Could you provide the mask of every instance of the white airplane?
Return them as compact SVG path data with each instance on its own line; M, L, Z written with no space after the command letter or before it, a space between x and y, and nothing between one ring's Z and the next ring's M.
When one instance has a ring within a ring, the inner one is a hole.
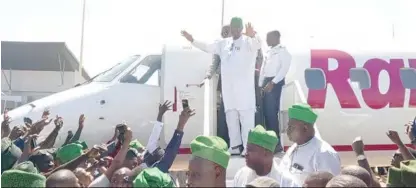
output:
M292 104L302 102L309 103L319 115L316 125L322 138L329 143L339 152L344 165L357 163L352 151L351 144L355 137L362 136L365 143L366 153L372 165L385 165L390 163L391 157L396 147L384 133L390 129L397 130L403 140L407 139L403 125L416 116L416 52L405 52L393 49L367 51L350 48L316 48L309 47L291 51L293 57L291 67L287 76L281 99L280 126L283 144L286 148L292 144L288 139L285 132L288 120L287 111ZM201 134L216 135L216 78L207 81L203 87L197 86L203 78L212 60L211 55L189 46L175 46L165 45L161 54L132 56L97 76L90 82L27 104L10 111L9 115L12 119L11 125L23 124L23 117L29 117L35 121L40 118L45 108L49 108L52 116L58 115L64 117L64 125L56 143L62 143L65 139L67 130L76 131L79 114L86 114L85 126L80 138L90 144L101 143L110 139L114 132L115 125L125 120L133 130L134 137L145 143L151 131L158 112L158 104L166 100L174 101L173 110L166 113L163 120L165 124L161 139L162 146L169 141L174 131L182 107L181 100L188 99L190 107L196 110L196 115L190 119L186 127L179 155L190 153L189 145L192 139ZM244 160L237 160L229 165L236 170L244 164ZM48 125L42 133L44 137L51 131L54 125Z

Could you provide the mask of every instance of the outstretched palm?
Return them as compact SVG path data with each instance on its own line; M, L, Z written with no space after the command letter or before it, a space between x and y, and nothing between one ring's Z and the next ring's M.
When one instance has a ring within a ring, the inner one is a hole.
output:
M171 110L172 104L170 101L166 101L162 104L159 104L159 114L164 114L166 111Z
M186 38L189 42L193 42L194 40L191 34L190 35L187 31L183 30L182 32L181 30L181 35Z
M245 27L246 29L245 28L246 32L243 34L250 37L254 37L256 33L256 32L250 22L248 23L247 23Z

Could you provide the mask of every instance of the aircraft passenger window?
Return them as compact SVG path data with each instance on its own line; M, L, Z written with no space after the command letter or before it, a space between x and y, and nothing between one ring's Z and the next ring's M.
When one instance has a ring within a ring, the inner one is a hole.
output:
M400 71L400 77L404 88L411 89L416 89L416 69L414 68L401 68Z
M350 79L352 82L356 82L359 84L359 88L362 90L363 89L367 89L371 88L371 81L370 76L368 72L365 68L351 68L349 72Z
M130 73L123 77L120 81L123 83L130 83L143 84L148 85L159 86L160 80L159 82L160 77L159 74L161 62L160 56L148 56L137 66L130 71Z
M309 68L305 70L305 75L304 73L305 78L305 82L308 88L312 90L321 90L326 88L326 78L324 73L322 69L316 68Z

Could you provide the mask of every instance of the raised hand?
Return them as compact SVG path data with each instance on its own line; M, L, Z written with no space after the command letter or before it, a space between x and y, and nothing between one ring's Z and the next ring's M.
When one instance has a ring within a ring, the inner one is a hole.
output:
M364 146L363 141L361 137L356 137L353 142L352 145L352 147L354 151L357 154L355 155L360 155L364 154Z
M41 119L48 118L48 117L50 114L50 113L49 109L45 109L43 113L42 114Z
M165 101L163 104L159 104L159 110L157 118L157 121L161 122L162 120L162 118L165 112L169 110L171 110L172 104L173 103L169 101Z
M36 134L31 134L33 135L28 135L25 141L25 146L23 146L31 149L29 151L31 152L36 149L34 148L32 148L32 144L31 143L35 141L38 137L38 135Z
M85 117L84 114L81 114L79 118L79 128L83 128L84 126Z
M256 34L256 32L250 22L246 24L245 27L245 33L242 33L245 35L250 37L254 37Z
M54 121L55 126L60 129L61 128L63 127L63 118L58 116L59 115L57 115Z
M188 108L185 109L184 108L179 117L178 128L178 129L182 129L183 131L183 129L190 117L194 116L195 114L195 110L192 110Z
M43 129L43 128L51 123L53 119L49 119L48 116L43 116L43 119L40 120L32 125L30 129L30 133L35 134L39 134Z
M182 36L186 38L189 42L193 42L194 41L193 36L186 31L184 30L182 30L181 33Z
M124 143L125 143L129 144L132 140L132 131L129 126L128 128L127 126L125 133L124 134Z
M396 144L397 145L401 145L403 144L399 136L397 131L395 131L389 130L386 134L392 142Z
M17 126L13 127L13 128L9 136L10 140L13 140L11 141L15 140L21 136L22 136L25 134L25 130L24 130L22 126L22 128L18 126Z
M159 104L159 114L162 114L163 115L166 111L171 110L172 104L172 102L167 100L162 104Z
M26 117L24 120L24 124L26 127L27 128L31 128L32 124L32 120L31 119Z
M34 124L32 125L34 126L38 126L43 128L44 126L49 125L52 121L54 119L49 119L50 111L47 109L46 108L42 114L41 118L42 119Z

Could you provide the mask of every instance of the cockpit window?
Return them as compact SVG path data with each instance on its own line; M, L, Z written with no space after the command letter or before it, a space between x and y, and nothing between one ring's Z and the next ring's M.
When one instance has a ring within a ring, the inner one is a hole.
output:
M120 80L120 82L125 83L130 83L143 84L148 85L159 86L160 81L160 77L159 72L161 68L161 56L159 55L150 55L145 58L134 68L126 75Z
M138 55L134 55L136 56L132 56L121 62L104 72L100 73L102 75L98 75L93 81L100 82L110 82L113 80L126 69L133 63L141 57Z

